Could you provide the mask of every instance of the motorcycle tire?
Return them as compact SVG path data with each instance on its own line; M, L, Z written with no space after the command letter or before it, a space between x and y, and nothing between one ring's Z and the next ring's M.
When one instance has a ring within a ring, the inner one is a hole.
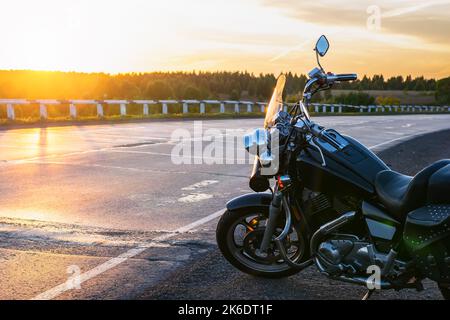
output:
M252 267L243 263L233 255L231 248L229 247L228 238L230 230L236 223L238 221L247 215L254 213L260 213L267 217L268 215L268 208L264 209L258 208L250 208L252 207L233 211L226 211L222 216L217 226L216 233L216 238L219 249L228 262L238 269L243 272L257 277L268 278L282 278L291 276L299 272L300 270L293 268L284 262L284 267L279 270L268 270L265 265L261 264L261 267L256 266ZM300 263L306 261L309 257L309 242L305 241L304 233L295 228L297 235L298 236L303 238L298 240L303 242L303 251L300 258L295 262Z

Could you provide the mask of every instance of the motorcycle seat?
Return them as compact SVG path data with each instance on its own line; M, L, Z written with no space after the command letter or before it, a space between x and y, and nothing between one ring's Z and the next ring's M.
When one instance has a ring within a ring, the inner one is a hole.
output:
M409 176L390 170L383 170L376 175L375 182L375 189L380 201L391 215L399 221L403 221L406 217L407 213L420 207L428 203L428 198L437 198L442 199L442 197L448 198L448 194L439 196L441 194L445 194L445 189L450 189L450 164L450 160L440 160L425 168L418 173L413 177ZM429 190L429 184L431 179L441 185L440 190ZM443 181L446 181L447 188L442 187Z

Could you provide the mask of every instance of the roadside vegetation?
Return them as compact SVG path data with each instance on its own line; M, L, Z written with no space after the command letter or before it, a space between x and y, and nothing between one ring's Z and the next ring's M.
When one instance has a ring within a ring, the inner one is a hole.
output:
M246 72L162 72L117 74L95 73L23 71L0 71L0 99L16 98L31 99L93 99L97 100L116 99L153 99L157 100L168 99L206 99L264 101L269 101L276 79L274 74L254 74ZM403 104L404 96L417 101L419 105L434 104L450 104L450 78L439 80L398 76L385 79L381 74L370 77L364 76L360 80L349 83L336 84L333 89L316 95L313 102L350 105L394 105ZM142 117L142 105L132 104L127 105L127 116L123 117L119 116L119 106L104 104L104 119L122 119L204 117L225 117L246 116L245 111L235 116L232 104L227 107L225 114L219 115L219 105L207 105L207 114L199 115L199 106L191 105L189 114L182 114L182 104L169 104L168 115L161 115L161 105L151 105L149 116ZM301 99L301 92L307 80L305 75L287 73L287 80L285 90L285 101L296 102ZM17 121L31 123L39 121L39 104L15 105L15 113ZM54 106L48 105L49 121L61 121L70 120L68 104ZM98 120L95 105L77 105L78 119L88 120ZM6 106L0 104L0 123L7 123ZM352 112L353 109L344 108L343 112ZM424 97L432 102L424 104Z
M276 74L261 74L257 75L246 72L164 72L115 74L97 73L22 71L16 71L0 71L0 98L47 99L232 99L269 100L276 81ZM332 89L343 90L354 90L359 91L370 90L436 91L436 80L419 77L413 78L409 76L405 78L401 76L385 79L381 74L372 77L363 76L361 80L350 83L343 83L335 85ZM287 81L285 91L286 95L294 95L300 93L304 86L307 79L305 75L287 73Z
M450 77L437 81L436 90L436 101L441 104L449 104L450 102Z

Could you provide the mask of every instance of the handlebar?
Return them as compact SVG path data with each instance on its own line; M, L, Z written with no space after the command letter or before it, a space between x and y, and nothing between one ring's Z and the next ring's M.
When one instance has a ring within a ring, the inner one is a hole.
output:
M357 79L357 74L352 73L348 74L336 74L330 73L326 74L322 72L322 70L316 68L309 73L310 78L306 84L304 90L303 95L306 96L317 82L321 87L325 84L330 85L335 82L348 81L352 81Z
M330 74L326 76L328 82L341 81L353 81L357 79L357 74Z

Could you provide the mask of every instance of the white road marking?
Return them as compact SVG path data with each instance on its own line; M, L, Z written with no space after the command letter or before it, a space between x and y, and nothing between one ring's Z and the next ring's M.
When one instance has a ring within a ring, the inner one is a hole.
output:
M213 196L212 194L200 193L193 193L179 198L177 201L179 202L186 203L193 203L198 202L209 199L213 198Z
M377 144L373 146L370 146L369 149L375 149L381 146L389 144L396 141L401 140L408 139L422 135L428 133L426 132L419 132L421 133L411 134L406 135L393 139Z
M135 248L131 249L120 255L107 261L104 263L80 275L79 283L81 284L101 274L142 253L149 248L160 245L160 242L165 241L175 236L175 235L188 232L219 217L224 213L225 209L222 209L216 212L185 226L179 228L167 234L157 237L152 241L150 243L141 245ZM71 288L72 280L70 279L65 282L50 289L32 298L32 300L48 300L53 299L66 292L73 289Z
M199 189L204 188L212 184L218 183L220 181L214 180L204 180L197 183L188 186L181 189L181 190L186 191L193 191L193 193L187 195L185 194L177 200L178 202L187 203L193 203L202 201L213 198L212 194L196 192L195 191Z
M186 187L182 188L182 190L189 191L191 191L208 186L212 184L218 183L220 181L214 180L203 180L203 181L196 183Z

